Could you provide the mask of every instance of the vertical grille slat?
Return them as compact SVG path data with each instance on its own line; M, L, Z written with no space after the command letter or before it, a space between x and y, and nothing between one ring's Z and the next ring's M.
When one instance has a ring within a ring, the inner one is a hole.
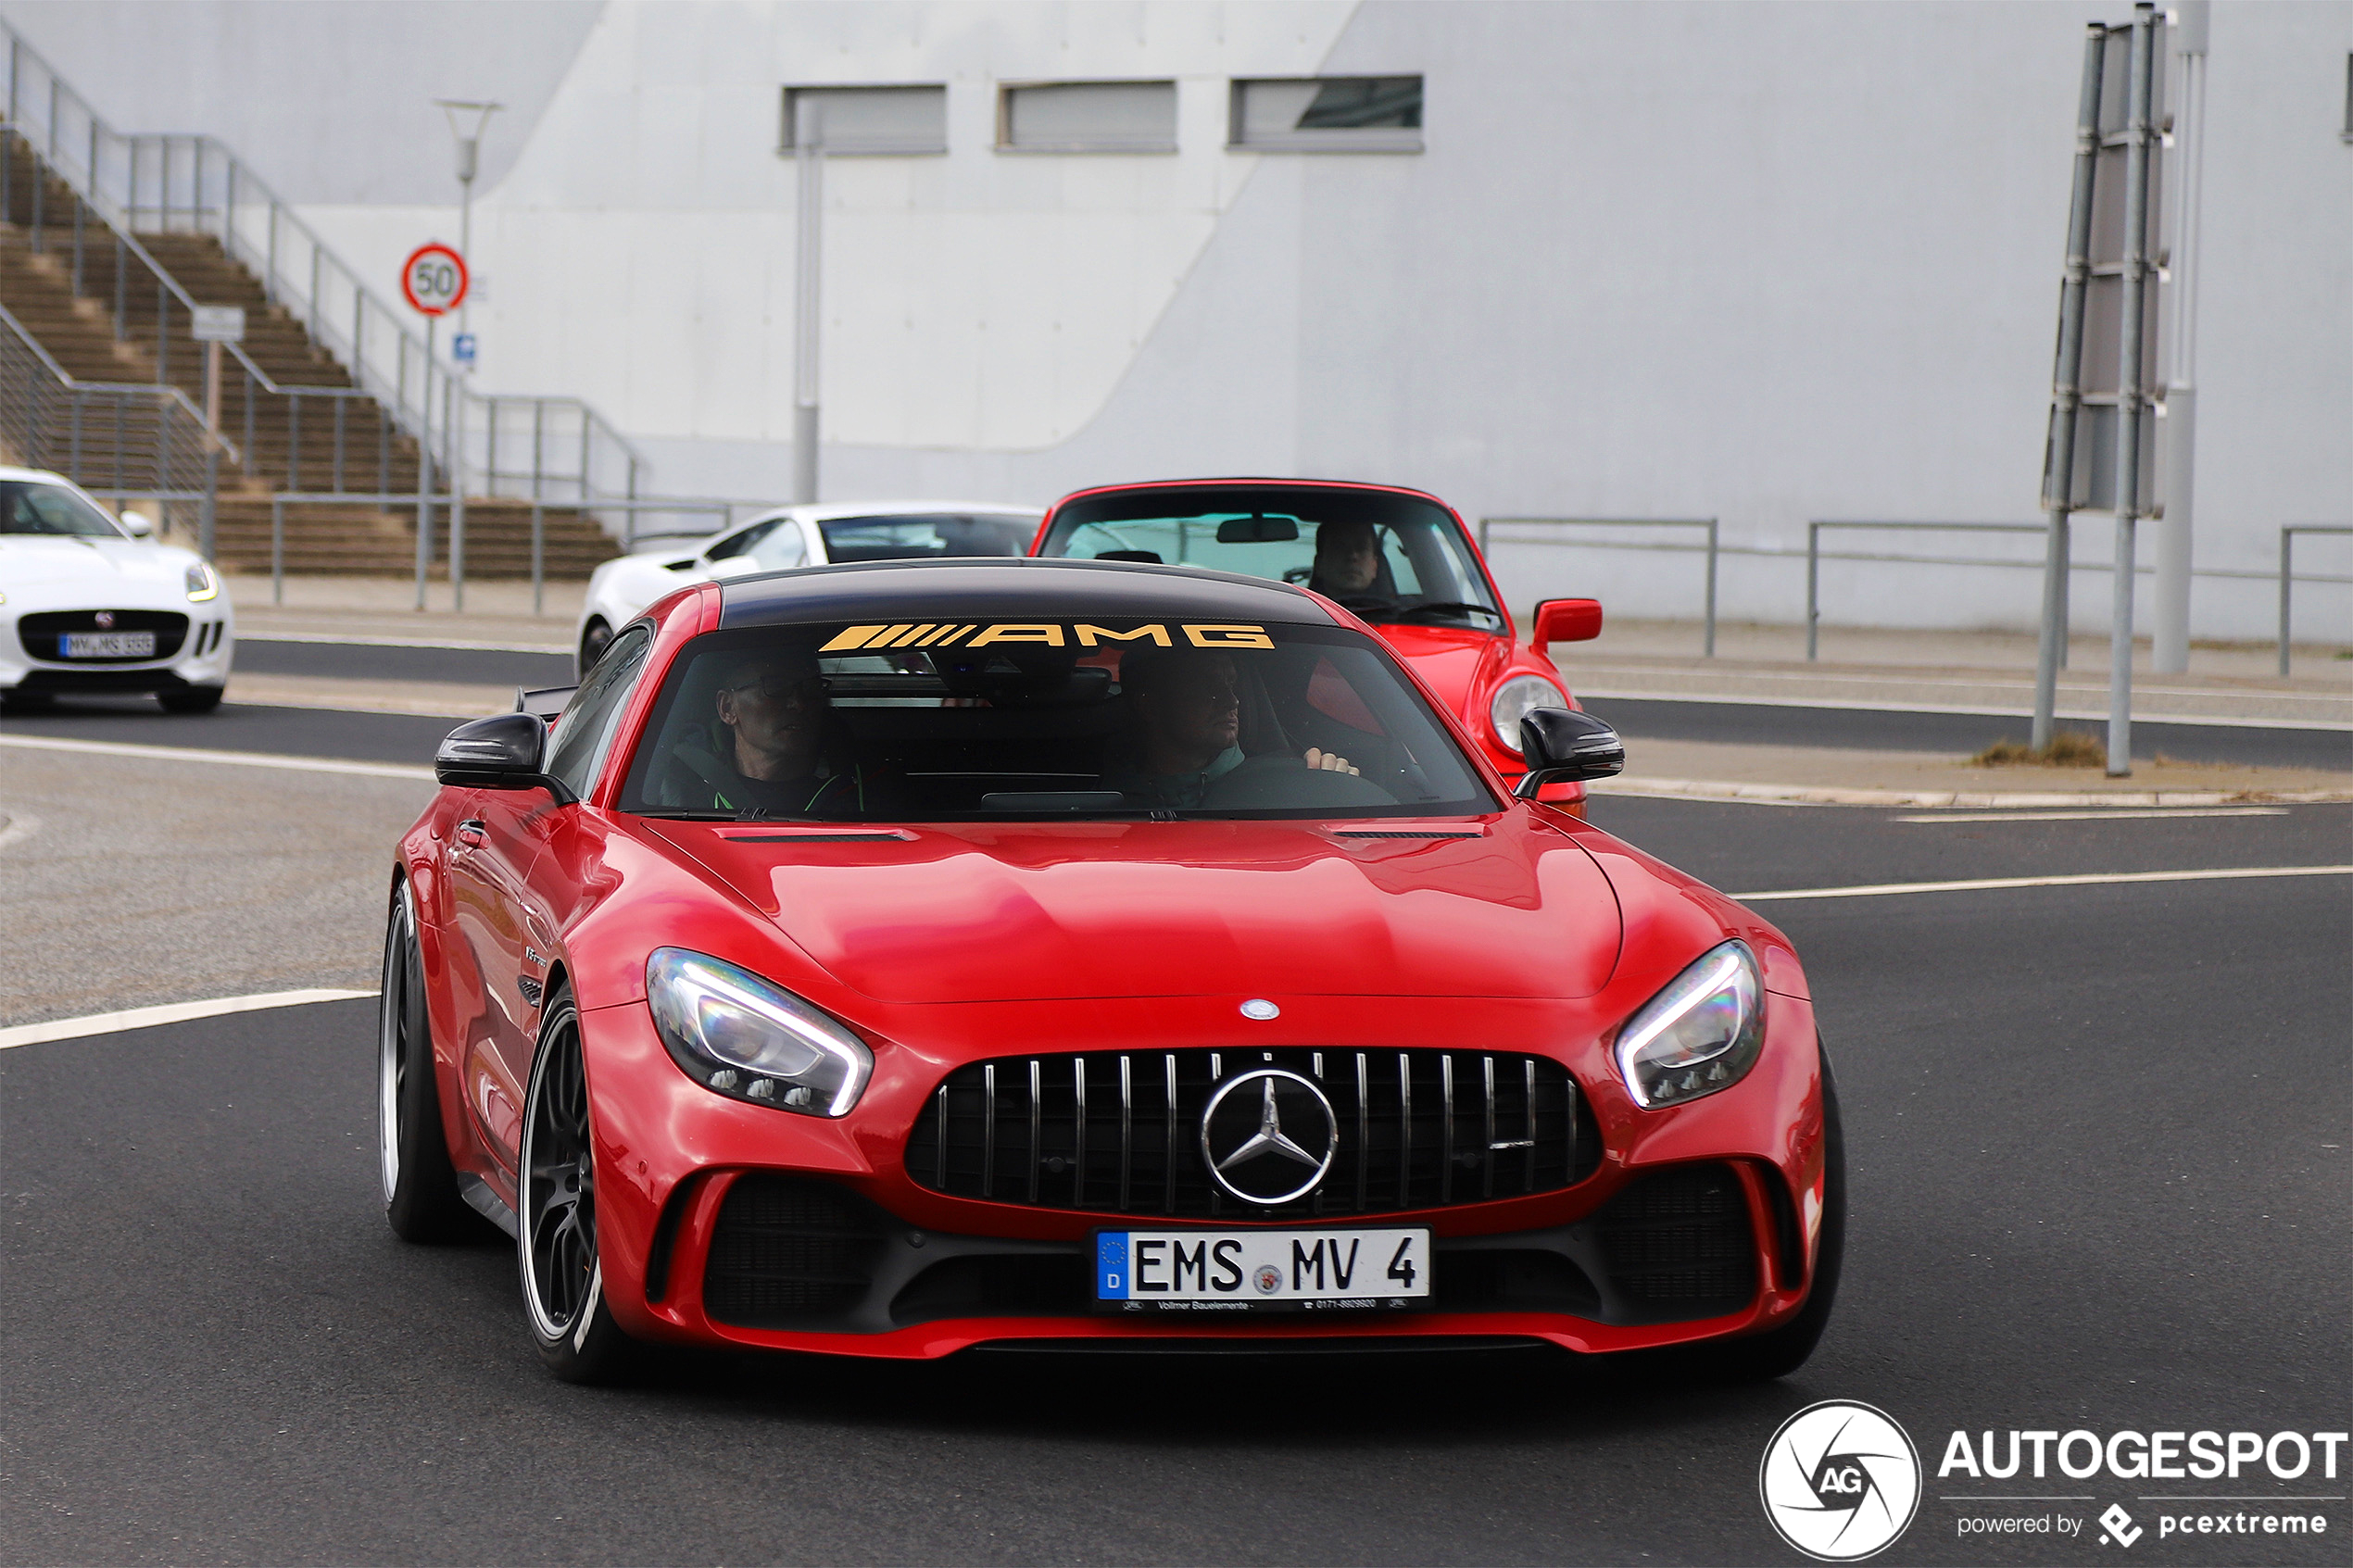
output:
M1397 1051L1394 1081L1370 1052L1280 1047L1264 1051L1088 1052L1000 1059L959 1068L938 1084L907 1139L905 1169L917 1185L950 1195L1038 1207L1197 1219L1382 1214L1559 1190L1589 1175L1600 1154L1589 1110L1565 1069L1550 1058L1409 1048ZM1217 1085L1265 1064L1309 1078L1323 1089L1336 1122L1331 1173L1315 1191L1281 1207L1263 1207L1236 1200L1212 1179L1199 1138L1200 1118ZM1099 1085L1116 1078L1116 1111Z

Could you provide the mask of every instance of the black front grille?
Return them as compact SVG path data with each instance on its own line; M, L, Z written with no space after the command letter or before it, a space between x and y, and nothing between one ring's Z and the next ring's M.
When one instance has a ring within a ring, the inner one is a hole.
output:
M27 656L44 660L99 665L168 659L176 656L188 633L189 616L179 612L141 609L124 609L109 611L87 610L37 612L19 618L19 638ZM66 633L103 632L153 632L156 635L156 653L131 659L65 659L62 638ZM111 625L102 627L97 621L101 612L110 616Z
M1592 1173L1601 1148L1589 1108L1558 1061L1516 1054L1424 1049L1368 1051L1288 1049L1214 1052L1205 1049L1007 1058L959 1069L939 1085L907 1142L906 1169L917 1184L953 1196L1061 1209L1176 1217L1263 1219L1393 1212L1559 1190ZM1201 1153L1201 1120L1212 1091L1228 1077L1270 1064L1315 1080L1338 1122L1338 1149L1324 1182L1308 1197L1277 1208L1243 1203L1214 1186Z
M1612 1286L1633 1321L1683 1321L1734 1311L1747 1305L1756 1291L1756 1249L1748 1206L1740 1180L1730 1166L1711 1163L1677 1167L1640 1179L1619 1192L1593 1216Z
M716 1321L751 1327L788 1327L841 1314L856 1307L868 1292L889 1217L854 1195L825 1183L756 1172L736 1179L722 1202L702 1285L705 1311Z

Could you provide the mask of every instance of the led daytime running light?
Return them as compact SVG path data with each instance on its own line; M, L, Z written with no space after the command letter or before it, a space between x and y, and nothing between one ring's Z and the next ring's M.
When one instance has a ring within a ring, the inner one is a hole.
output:
M1730 1087L1746 1075L1761 1051L1763 991L1755 956L1744 943L1731 939L1707 951L1632 1016L1620 1030L1614 1055L1629 1093L1645 1109L1679 1104Z
M200 561L186 567L184 577L186 598L192 602L206 602L217 597L220 591L219 582L208 565Z
M723 1096L802 1114L838 1117L854 1108L872 1073L871 1049L832 1016L734 964L688 950L668 947L657 949L648 960L648 999L659 1034L676 1064L703 1085Z

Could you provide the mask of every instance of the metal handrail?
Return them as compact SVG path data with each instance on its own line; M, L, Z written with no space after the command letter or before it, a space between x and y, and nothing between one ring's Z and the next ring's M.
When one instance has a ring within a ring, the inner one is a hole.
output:
M0 323L69 391L95 394L126 395L152 397L173 404L196 425L202 435L231 461L242 462L240 447L219 432L207 425L201 410L176 386L142 383L88 382L80 380L65 370L6 306L0 304Z
M1703 529L1705 534L1705 546L1646 546L1622 545L1618 546L1692 553L1704 550L1706 557L1704 632L1704 657L1712 658L1716 655L1719 539L1718 519L1481 517L1478 528L1478 541L1482 558L1489 554L1490 525L1522 526L1654 528ZM1609 541L1523 539L1504 541L1509 543L1608 546Z
M2278 579L2279 586L2279 624L2277 641L2278 674L2284 679L2290 674L2291 651L2290 632L2291 623L2292 541L2295 534L2340 535L2353 534L2353 526L2310 523L2284 526L2281 530ZM2313 576L2305 581L2334 581L2339 579Z
M468 390L419 333L236 155L209 135L124 132L116 132L4 18L0 32L8 41L7 120L19 129L46 93L46 129L25 136L57 175L120 235L133 230L214 232L229 257L255 267L269 298L296 311L317 345L333 354L341 347L358 390L387 409L393 423L429 451L437 439L449 446L461 478L473 467L464 439L450 443L448 424L466 432L474 405L490 401ZM651 465L617 428L580 399L538 399L516 393L495 400L577 408L583 424L579 475L533 473L535 494L551 482L576 489L583 509L598 509L606 496L635 497ZM614 453L626 476L618 487L597 481L598 458ZM328 307L330 286L350 301L347 332ZM136 252L185 305L194 303L142 246ZM277 389L285 395L333 395L341 389ZM142 176L153 167L154 199L143 201ZM236 358L251 373L262 373L242 352ZM436 397L452 417L436 418Z
M1808 521L1806 595L1806 660L1817 660L1819 609L1819 534L1825 529L2000 533L2020 533L2042 535L2048 533L2049 522L2020 523L1988 522L1944 522L1822 520ZM1836 557L1831 558L1869 558Z

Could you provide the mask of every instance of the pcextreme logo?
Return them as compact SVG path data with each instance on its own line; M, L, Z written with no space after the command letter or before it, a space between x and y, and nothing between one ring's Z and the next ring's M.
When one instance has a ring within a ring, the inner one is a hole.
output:
M1825 1562L1852 1562L1869 1557L1895 1541L1911 1523L1920 1499L1923 1472L1916 1449L1902 1426L1875 1406L1831 1399L1806 1408L1786 1420L1767 1444L1759 1473L1759 1494L1768 1520L1789 1545L1807 1556Z

